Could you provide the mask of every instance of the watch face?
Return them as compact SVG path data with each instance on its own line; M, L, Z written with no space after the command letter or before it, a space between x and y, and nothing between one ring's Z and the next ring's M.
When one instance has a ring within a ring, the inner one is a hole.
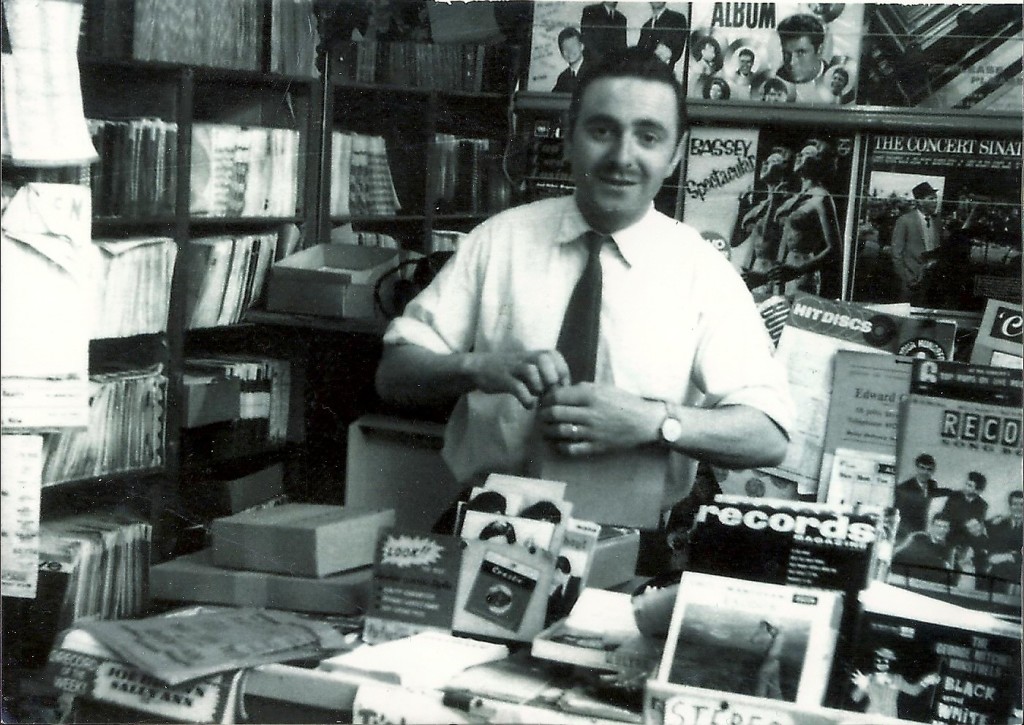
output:
M669 417L664 420L661 427L661 433L664 440L670 443L674 442L679 438L682 433L682 423L677 419Z

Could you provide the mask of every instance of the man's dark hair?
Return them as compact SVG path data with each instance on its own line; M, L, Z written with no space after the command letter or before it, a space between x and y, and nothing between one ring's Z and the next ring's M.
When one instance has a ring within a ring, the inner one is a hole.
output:
M916 457L914 463L919 466L928 466L933 468L936 466L936 462L934 458L931 454L923 453Z
M561 53L561 51L563 42L568 39L573 38L578 38L582 43L582 36L580 30L573 26L569 26L562 29L557 36L557 45Z
M777 31L781 43L806 36L817 51L819 51L824 42L825 30L824 25L816 16L808 14L797 14L786 18L778 24Z
M600 61L582 72L572 96L569 110L570 128L574 128L583 95L590 84L603 78L634 78L663 83L672 88L676 96L678 129L677 140L681 138L687 126L685 98L683 89L670 66L662 61L650 50L634 46L614 51L602 57Z
M1024 499L1024 491L1017 490L1013 490L1008 494L1007 499L1008 503L1013 501L1015 499Z
M740 58L747 56L752 60L755 58L755 54L751 49L747 48L743 48L737 53L737 57Z
M567 557L563 555L559 555L557 559L555 564L555 568L559 571L565 574L571 574L571 565Z
M976 491L983 491L987 484L987 478L981 473L976 471L972 471L967 474L967 479L974 482Z
M846 80L848 83L850 79L850 74L845 68L838 67L833 71L833 75L842 75Z

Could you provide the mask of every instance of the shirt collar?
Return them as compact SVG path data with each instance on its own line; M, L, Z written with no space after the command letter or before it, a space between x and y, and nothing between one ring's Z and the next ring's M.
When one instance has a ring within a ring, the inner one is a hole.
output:
M651 251L649 221L657 213L652 201L646 214L633 224L611 234L620 255L627 265L631 267L643 261L645 255ZM576 241L581 235L591 229L582 216L577 205L573 202L560 222L559 230L555 237L558 244L567 244Z

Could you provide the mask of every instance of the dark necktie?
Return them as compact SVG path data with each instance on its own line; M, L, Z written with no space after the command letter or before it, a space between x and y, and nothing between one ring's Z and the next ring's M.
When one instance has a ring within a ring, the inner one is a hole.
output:
M595 378L602 290L602 273L599 254L605 240L610 238L591 231L581 237L588 250L587 260L582 273L569 299L558 338L557 349L562 355L570 370L572 383L593 382Z

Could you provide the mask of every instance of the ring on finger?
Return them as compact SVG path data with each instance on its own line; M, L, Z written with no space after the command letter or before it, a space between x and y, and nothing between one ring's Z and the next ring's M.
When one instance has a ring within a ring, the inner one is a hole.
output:
M572 437L577 437L579 433L579 426L576 424L570 424L569 430Z

